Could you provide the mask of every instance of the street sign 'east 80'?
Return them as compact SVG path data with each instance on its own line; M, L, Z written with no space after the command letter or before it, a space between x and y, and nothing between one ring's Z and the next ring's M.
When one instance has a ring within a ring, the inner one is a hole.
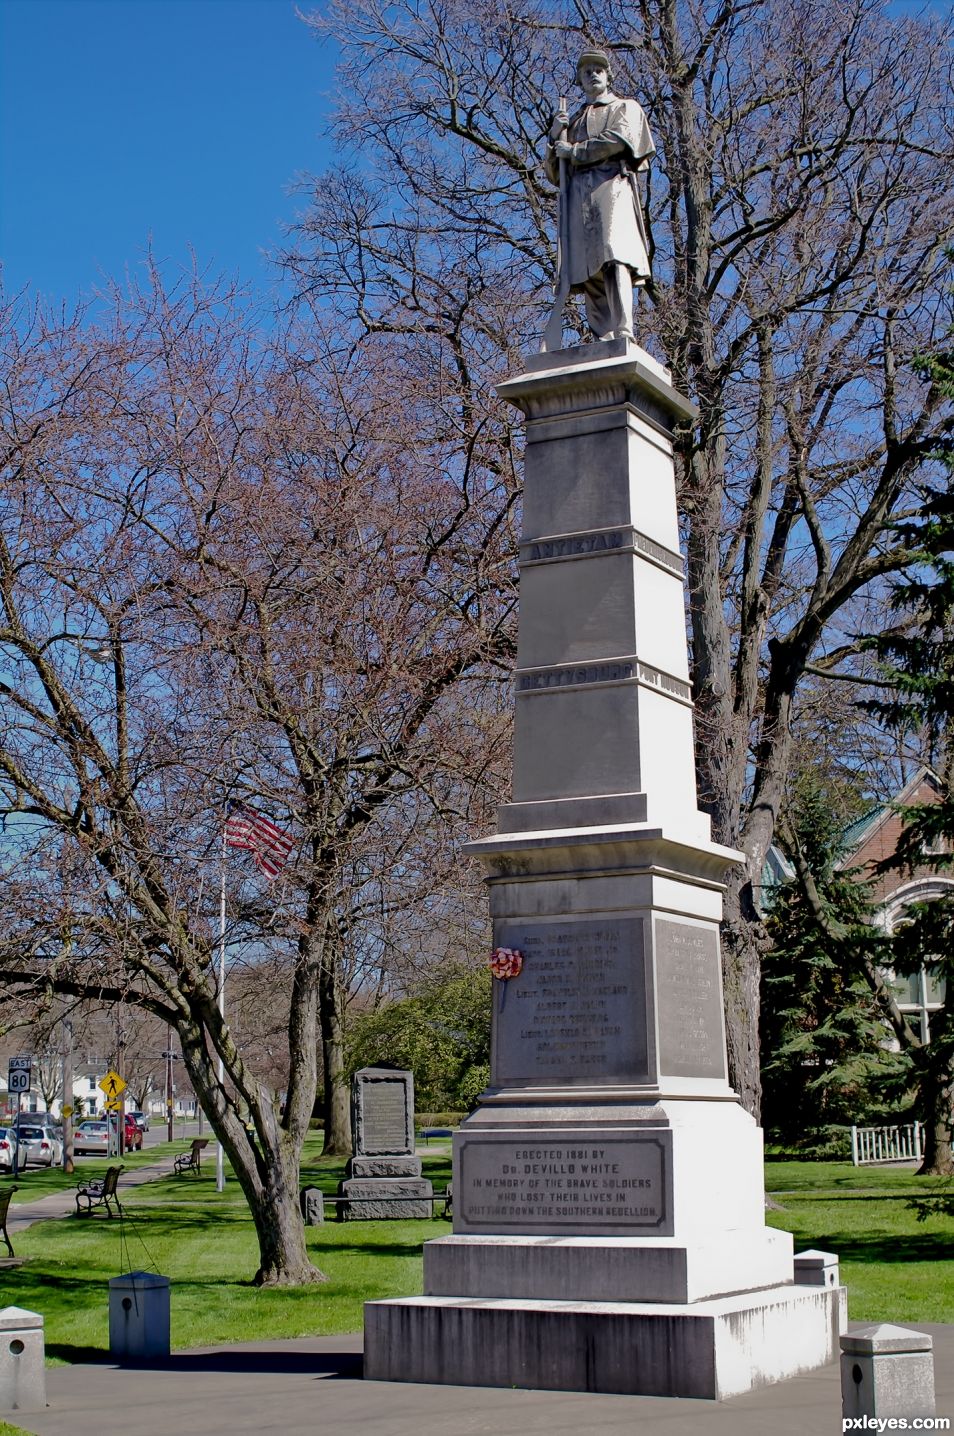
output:
M9 1059L8 1074L8 1092L12 1094L17 1093L25 1093L31 1091L31 1059L27 1057L19 1057Z

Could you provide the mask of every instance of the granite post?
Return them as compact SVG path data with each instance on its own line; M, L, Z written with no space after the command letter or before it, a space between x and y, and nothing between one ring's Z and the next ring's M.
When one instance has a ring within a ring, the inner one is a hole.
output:
M42 1315L14 1306L8 1306L0 1310L0 1413L44 1411L46 1407L44 1320Z
M535 356L497 389L527 420L512 802L500 809L496 833L468 845L487 875L495 945L521 952L520 974L494 983L491 1087L454 1139L454 1234L424 1246L424 1297L366 1306L365 1374L371 1378L520 1386L722 1398L821 1365L838 1351L839 1288L795 1284L791 1236L765 1227L761 1133L727 1082L719 935L724 874L743 856L712 841L708 818L698 809L673 457L674 428L697 417L661 365L629 340L618 339Z
M861 1328L841 1338L840 1366L843 1422L859 1422L859 1418L885 1423L892 1418L934 1417L936 1408L934 1378L933 1339L929 1334L889 1324L880 1324Z

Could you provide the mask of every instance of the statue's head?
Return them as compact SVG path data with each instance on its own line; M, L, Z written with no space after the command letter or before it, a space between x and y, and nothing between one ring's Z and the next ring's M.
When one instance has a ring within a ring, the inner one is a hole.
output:
M606 52L596 49L587 49L581 54L577 64L577 81L589 98L594 98L606 92L610 88L611 74L610 59Z
M607 52L593 48L588 48L582 52L577 63L577 77L580 78L584 70L593 67L600 68L606 72L608 80L612 78L611 71L611 62Z

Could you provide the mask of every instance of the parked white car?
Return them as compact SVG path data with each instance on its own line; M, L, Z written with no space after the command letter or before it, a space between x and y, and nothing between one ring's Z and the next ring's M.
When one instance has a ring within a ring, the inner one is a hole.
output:
M21 1122L18 1126L20 1149L19 1163L21 1170L25 1170L29 1164L50 1167L61 1164L63 1157L63 1148L61 1136L52 1127Z
M12 1171L14 1164L14 1157L17 1145L16 1131L10 1127L0 1127L0 1169Z

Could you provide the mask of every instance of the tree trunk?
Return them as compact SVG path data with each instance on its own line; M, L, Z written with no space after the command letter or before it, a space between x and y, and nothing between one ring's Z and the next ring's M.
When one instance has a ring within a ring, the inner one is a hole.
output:
M344 1033L344 1000L338 973L337 954L333 941L329 940L325 945L326 956L321 968L319 1009L323 1052L324 1093L324 1154L342 1157L350 1156L353 1150L350 1109L350 1094L345 1072Z
M919 1051L923 1060L918 1106L922 1114L924 1129L924 1150L918 1175L934 1175L949 1176L954 1174L954 1156L952 1152L951 1121L953 1087L949 1061L937 1060L929 1043ZM937 1035L932 1033L937 1047L942 1045Z
M947 1176L954 1175L954 1153L952 1149L950 1126L949 1122L939 1118L933 1123L925 1126L925 1146L921 1165L918 1169L917 1175L940 1175Z
M201 1026L185 1020L177 1026L184 1061L198 1099L218 1140L222 1143L249 1206L258 1239L260 1264L254 1279L256 1285L304 1285L325 1281L324 1275L311 1263L306 1247L304 1224L299 1204L300 1144L282 1128L270 1094L263 1086L243 1092L254 1122L254 1134L247 1129L234 1101L216 1080ZM240 1065L233 1074L226 1063L227 1078L242 1074Z
M306 1246L304 1225L298 1200L298 1178L291 1182L283 1164L268 1162L264 1182L256 1185L255 1193L249 1193L243 1182L259 1240L260 1266L254 1279L257 1286L316 1284L327 1280L323 1273L311 1263Z

